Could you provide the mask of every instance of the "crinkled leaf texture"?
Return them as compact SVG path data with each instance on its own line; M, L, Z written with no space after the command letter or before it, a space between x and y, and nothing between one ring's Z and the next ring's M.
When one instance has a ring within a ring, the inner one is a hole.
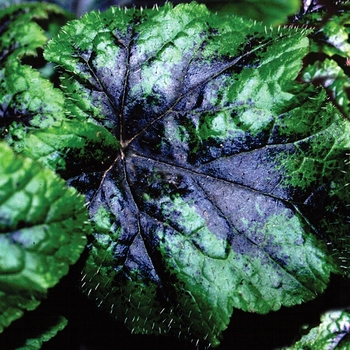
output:
M50 75L52 65L48 65L42 56L43 46L47 43L48 39L57 34L58 29L69 19L74 18L71 14L52 4L46 4L38 3L22 3L6 7L0 10L1 31L0 52L0 63L5 61L10 62L21 60L28 64L33 64L45 75Z
M20 317L25 310L31 310L37 307L41 299L46 296L48 288L53 287L68 271L69 265L75 263L86 245L86 234L89 233L88 216L83 197L77 194L76 190L72 188L67 188L63 180L59 179L54 173L28 158L18 157L3 141L0 145L0 155L1 159L0 168L0 332L14 320Z
M1 53L0 58L0 136L17 151L31 158L39 160L47 167L52 169L64 176L68 164L74 159L74 167L80 171L91 169L92 160L104 158L103 162L107 161L106 154L118 147L118 143L114 137L108 134L107 130L95 124L82 124L80 120L70 120L66 118L64 106L64 97L61 91L55 88L45 75L40 68L30 66L32 56L38 56L40 51L54 33L56 23L65 19L65 12L53 5L36 3L16 5L0 11L0 20L2 24L0 42ZM33 61L41 61L40 57L36 57ZM94 169L98 167L95 160ZM44 67L50 66L45 62Z
M61 91L53 87L51 83L32 68L16 62L10 65L5 65L3 71L0 70L0 102L4 108L0 111L0 136L17 152L34 159L38 160L47 167L64 176L69 167L71 175L74 168L80 175L82 171L99 170L98 162L101 161L102 165L112 157L113 151L119 147L117 140L104 128L93 123L84 124L78 119L68 119L65 114L64 103L64 97Z
M0 42L0 138L7 138L10 143L19 142L15 147L19 149L19 143L28 128L45 128L60 123L58 122L64 115L62 106L64 100L60 91L53 89L52 85L37 71L22 62L34 56L39 61L43 61L38 56L40 51L47 42L51 34L49 31L45 32L44 28L49 26L48 21L54 23L53 18L64 18L62 11L54 5L24 4L11 6L0 11L1 33Z
M283 348L283 350L346 350L350 348L350 315L349 310L342 310L340 311L331 311L322 315L320 325L312 329L298 341L290 347Z
M338 254L345 259L347 226L349 196L344 187L350 179L346 173L350 142L349 123L326 100L324 90L294 82L309 45L305 30L280 29L268 31L261 25L235 17L222 18L210 13L205 6L193 3L174 7L170 3L158 10L112 9L104 13L93 12L65 26L59 35L48 44L44 57L58 64L64 75L62 88L67 97L66 107L72 118L105 127L119 142L113 154L107 154L105 164L98 158L99 170L78 173L75 168L65 173L70 184L86 195L94 232L82 281L82 289L136 333L175 334L207 345L218 346L220 333L227 327L233 308L262 313L310 300L325 289L331 272L339 272Z

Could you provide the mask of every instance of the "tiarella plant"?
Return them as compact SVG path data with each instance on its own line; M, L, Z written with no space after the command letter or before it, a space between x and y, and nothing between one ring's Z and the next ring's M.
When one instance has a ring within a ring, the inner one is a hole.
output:
M265 24L238 16L241 7L234 3L225 3L222 11L215 0L207 6L196 3L158 6L151 9L112 7L103 13L93 11L76 20L53 4L29 3L5 7L0 14L0 132L2 138L0 172L0 329L5 328L25 311L35 309L47 292L67 271L69 264L75 263L86 245L81 282L81 290L133 333L177 336L200 348L219 346L222 332L227 328L235 309L263 314L311 300L325 290L332 274L348 275L348 230L350 196L347 187L349 183L350 123L348 119L347 76L347 4L338 4L334 22L327 21L321 7L310 4L296 14L298 2L271 1ZM348 312L325 314L319 329L314 328L292 348L313 347L319 349L344 344L349 330ZM29 339L26 346L37 348L65 325L66 319L57 317L57 322L36 339ZM253 1L247 13L252 19L260 11L261 3ZM277 26L290 14L289 26ZM343 36L336 40L332 22ZM309 51L330 56L323 60ZM321 80L326 89L312 82ZM329 78L329 64L335 66ZM322 39L331 44L324 48Z

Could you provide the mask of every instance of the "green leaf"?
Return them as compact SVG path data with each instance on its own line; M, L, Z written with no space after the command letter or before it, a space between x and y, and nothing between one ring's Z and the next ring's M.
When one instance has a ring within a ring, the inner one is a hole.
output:
M64 120L59 126L35 131L26 134L22 143L21 152L33 159L38 160L47 167L59 173L62 177L66 179L81 175L81 173L87 173L94 171L104 170L107 165L113 162L116 150L120 147L118 141L104 128L98 125L91 123L83 123L78 120ZM17 132L21 130L17 128Z
M22 60L27 64L34 65L38 68L41 68L42 74L50 70L42 56L42 51L43 47L51 37L55 36L60 28L68 19L72 19L73 16L56 5L37 3L22 3L6 7L0 10L1 31L0 52L0 63Z
M212 10L225 15L229 14L233 14L241 16L245 18L260 21L267 25L277 25L287 23L287 17L296 14L300 8L301 4L300 0L222 0L203 0L199 2L205 3Z
M285 350L318 350L331 349L344 350L349 349L350 343L350 338L349 334L350 330L350 314L348 310L344 310L342 311L334 311L328 312L322 315L320 325L312 329L292 346L283 348Z
M344 3L340 2L333 5L331 15L328 10L322 11L307 13L300 19L300 23L315 28L314 32L310 37L310 52L305 60L305 66L301 75L304 81L324 86L329 95L345 116L350 117L350 103L348 95L349 81L350 72L349 63L347 59L350 58L350 47L349 40L350 26L349 3Z
M33 159L40 160L43 164L64 176L70 159L74 158L74 168L83 171L88 169L101 151L105 155L119 146L116 140L103 128L97 125L86 125L77 120L67 120L65 113L65 98L61 91L55 88L51 82L40 71L19 60L24 57L28 60L30 56L37 53L54 33L54 26L56 22L63 21L64 12L54 5L33 4L17 5L4 9L0 14L0 18L4 23L3 32L0 39L0 45L4 54L0 60L0 136L18 152ZM102 162L106 163L109 157L104 156ZM41 57L47 66L51 65ZM71 170L70 177L75 174ZM49 32L44 32L44 27Z
M0 103L3 103L4 110L0 112L0 129L2 138L13 147L15 151L31 158L41 161L44 165L66 177L67 163L74 162L74 167L70 168L69 176L74 176L77 170L82 171L89 169L93 163L96 171L98 168L96 159L100 159L104 165L112 156L113 151L120 146L117 140L104 128L98 125L90 123L85 124L77 119L72 120L66 118L64 106L66 102L61 91L54 88L48 80L40 76L38 72L27 66L13 63L4 69L5 73L3 77L0 76Z
M57 22L62 23L66 17L64 12L54 5L36 3L32 4L24 4L11 6L0 11L1 30L0 45L0 137L5 139L19 151L23 148L22 141L28 131L33 129L44 128L55 125L59 125L64 116L63 104L64 100L62 93L56 89L51 84L40 71L41 68L46 69L50 66L44 59L42 55L43 46L56 31L52 28ZM39 66L31 67L32 62L40 62Z
M54 89L51 83L40 75L41 74L30 67L15 62L0 69L0 102L2 107L0 111L0 127L1 137L6 138L8 142L19 150L23 147L22 142L28 132L34 129L47 128L51 126L58 126L65 117L63 108L64 102L64 98L62 94L58 89Z
M344 189L349 180L348 167L350 140L350 125L326 99L324 90L295 82L308 49L307 31L287 28L268 30L262 25L236 17L221 18L208 11L205 6L193 3L174 7L170 3L158 10L124 10L113 8L103 14L93 12L65 26L59 36L48 43L45 57L59 65L64 73L62 88L67 98L66 108L72 119L105 127L116 139L118 144L111 159L103 165L104 156L98 160L98 171L83 172L69 179L70 184L86 195L94 231L81 288L113 315L120 318L133 333L170 333L212 346L218 345L221 332L227 327L233 308L262 313L310 300L325 289L331 272L339 272L339 265L347 266L349 195Z
M350 45L348 41L349 31L350 15L345 11L349 9L349 4L342 4L332 16L331 18L326 18L327 14L325 12L313 13L305 16L303 21L309 23L307 24L317 26L312 42L311 48L313 52L322 52L329 56L338 55L347 58L350 54Z
M342 68L335 60L331 59L326 59L321 62L317 61L311 65L307 66L303 73L302 77L303 81L312 83L316 84L320 84L326 88L329 95L337 104L342 110L345 115L350 117L350 103L347 92L350 87L350 77L346 74Z
M14 320L20 317L25 310L31 310L37 307L41 299L46 296L47 290L57 284L60 278L68 272L69 265L76 262L86 244L86 234L90 232L87 223L87 213L83 199L73 188L66 188L65 183L49 170L42 167L31 159L19 157L4 143L0 143L0 154L1 158L0 171L0 298L0 332Z
M62 316L58 316L55 324L50 324L48 328L41 334L35 338L31 338L26 340L24 345L15 349L17 350L34 350L41 349L43 343L48 341L54 337L56 336L57 332L58 332L64 329L68 323L67 319Z

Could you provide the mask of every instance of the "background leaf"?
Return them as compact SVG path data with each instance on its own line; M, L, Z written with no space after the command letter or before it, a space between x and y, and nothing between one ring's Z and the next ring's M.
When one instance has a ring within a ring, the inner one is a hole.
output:
M29 159L16 156L9 147L1 142L0 147L1 160L0 173L0 259L1 263L0 276L0 331L22 315L25 310L31 310L37 307L41 299L46 296L47 290L55 285L61 277L67 274L69 265L75 263L86 245L86 235L89 231L89 227L86 223L87 216L82 197L78 196L75 190L66 188L64 182L51 172Z
M307 334L302 336L302 338L290 347L282 348L286 350L299 349L312 349L316 350L331 349L348 349L350 344L350 339L349 335L350 329L350 315L347 309L340 311L331 311L322 315L320 325L309 330Z
M40 69L41 73L48 77L53 74L53 67L45 61L42 56L43 47L47 40L57 34L58 30L68 19L72 19L73 15L65 11L60 7L50 4L43 4L36 2L34 3L25 3L3 8L0 13L1 23L1 39L0 46L1 50L0 61L3 66L5 62L12 63L20 60L24 63Z
M18 5L0 11L0 18L3 24L0 45L3 54L0 59L0 136L18 152L33 159L40 160L41 163L64 176L70 159L74 158L74 168L83 171L91 167L92 161L99 158L98 154L104 152L103 163L108 162L108 153L118 147L116 140L105 129L95 125L86 125L77 120L67 120L65 112L65 98L61 91L53 86L55 79L53 72L48 73L52 65L43 58L42 51L43 47L56 32L60 25L73 16L68 14L56 6L38 3ZM73 177L75 172L70 172L68 176ZM99 168L95 162L95 169Z
M327 7L318 6L316 11L311 6L301 18L298 18L298 25L304 24L315 29L312 35L310 35L310 52L305 58L305 65L300 77L307 82L311 82L316 85L320 85L324 86L332 100L348 119L350 114L349 89L350 62L347 61L350 56L349 31L350 18L349 13L349 3L330 1Z
M17 348L17 350L34 350L41 349L44 342L46 342L56 336L57 332L63 330L67 324L67 319L61 316L57 318L56 323L57 324L51 325L50 324L50 328L46 329L46 331L41 334L36 338L27 339L23 347L22 346Z
M45 128L55 125L59 125L64 116L63 104L64 100L62 93L54 88L47 78L51 76L51 72L46 75L40 72L40 68L47 72L52 65L46 63L42 55L43 46L55 32L54 27L57 31L57 25L64 23L66 18L64 11L53 5L46 6L38 3L13 6L0 11L1 28L0 47L1 51L0 64L0 137L5 139L19 152L23 146L22 142L27 132L34 129ZM35 61L35 67L31 67Z
M206 4L211 9L215 12L222 13L223 15L232 14L241 16L245 18L260 21L267 25L275 25L287 23L287 17L296 14L301 6L301 0L266 0L262 1L254 0L203 0L197 2ZM49 0L48 2L54 3L79 16L97 9L103 11L107 10L110 6L145 7L151 7L155 5L160 6L164 5L167 1L147 0L60 0ZM18 0L5 0L0 2L0 6L3 1L5 4L18 3L22 1ZM188 1L175 0L170 2L175 4L192 2Z
M298 0L268 0L264 1L254 0L235 0L231 1L213 0L204 0L203 2L212 10L225 15L232 14L262 22L267 25L272 25L274 26L286 23L288 17L297 13L302 3Z
M349 145L349 123L326 101L323 90L294 82L308 48L307 31L280 28L267 32L266 27L235 17L223 19L210 13L203 5L191 4L174 7L167 5L158 10L123 10L112 8L104 14L94 12L64 27L59 37L49 43L44 57L58 64L66 72L62 81L64 93L71 98L66 105L72 117L105 127L119 142L113 161L105 163L105 168L75 176L67 181L86 195L95 232L82 282L83 290L111 313L119 317L135 333L170 333L215 346L219 343L218 336L228 323L233 307L263 313L311 299L326 287L331 272L339 272L339 264L346 268L348 196L344 189L348 181L347 166ZM331 256L327 244L335 249Z

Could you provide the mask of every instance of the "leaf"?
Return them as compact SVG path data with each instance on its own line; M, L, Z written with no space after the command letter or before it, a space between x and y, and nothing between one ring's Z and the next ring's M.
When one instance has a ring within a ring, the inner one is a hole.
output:
M15 4L1 9L0 14L1 23L0 60L1 63L21 60L27 64L34 65L41 70L42 74L49 76L48 72L53 70L43 59L42 55L43 47L50 38L57 34L58 29L69 19L73 19L73 16L59 7L51 4L44 4L38 2L34 3L27 3Z
M57 332L63 330L66 326L68 322L66 318L62 316L58 316L55 324L50 324L44 332L35 338L31 338L26 340L24 346L19 347L15 350L34 350L41 349L43 343L48 341L54 337L56 336Z
M39 161L49 168L65 176L67 165L73 159L75 170L83 171L91 168L92 160L100 158L102 163L106 163L111 156L112 151L119 147L119 143L106 129L94 124L82 124L80 120L70 120L66 118L64 106L65 102L63 94L57 89L53 88L52 84L47 79L40 77L39 73L29 67L14 63L5 68L5 74L1 80L3 88L0 92L0 104L2 98L4 109L2 116L0 110L0 131L2 128L2 137L19 153ZM94 162L95 170L98 170L97 162ZM97 157L103 151L103 157ZM71 169L70 176L74 174Z
M0 332L14 320L20 317L25 310L31 310L37 307L41 299L46 296L47 290L57 284L61 277L67 274L69 265L75 263L86 245L86 235L89 231L89 227L86 223L87 213L82 196L78 195L74 189L65 187L65 183L49 170L43 168L30 159L17 156L3 141L0 145L1 162L0 167L0 292Z
M206 4L212 10L222 14L233 14L241 16L247 19L253 19L262 22L267 25L279 25L287 22L287 17L297 13L301 5L299 0L266 0L262 1L256 0L203 0L202 2Z
M114 159L115 152L120 146L117 140L105 129L100 126L90 123L83 123L78 120L64 120L59 126L31 132L26 135L22 145L22 153L36 159L49 168L54 170L65 178L76 176L80 176L82 172L87 172L98 171L105 168L106 164L110 164Z
M300 349L307 350L322 350L327 349L331 350L336 349L348 349L350 344L350 339L349 335L350 329L350 314L348 310L343 310L339 311L331 311L322 315L320 325L312 329L292 346L283 348L285 350L296 350Z
M107 154L119 146L116 140L103 128L97 125L86 125L77 120L67 120L65 112L65 98L61 91L55 88L51 82L39 71L19 60L24 57L27 59L43 47L52 33L52 27L56 23L51 19L54 15L57 22L65 14L57 6L37 4L16 5L5 9L0 13L0 18L4 24L0 41L0 45L4 54L0 60L0 136L18 152L33 159L39 160L48 167L64 176L68 164L74 153L74 167L81 171L86 170L91 166L92 160L98 158L99 151L104 153L103 164L108 160ZM44 33L42 27L37 23L40 23L44 28L48 26L49 32ZM51 23L46 26L45 23L50 17ZM45 67L50 64L42 58L46 62Z
M30 67L16 63L4 66L0 73L0 102L2 107L0 111L0 129L2 138L6 138L9 143L19 150L24 147L22 144L26 134L32 130L60 125L62 119L65 119L63 106L64 104L64 99L62 94L58 89L54 89L51 83Z
M301 75L304 81L311 82L315 84L324 86L329 95L345 116L350 117L350 103L348 95L350 70L349 66L348 58L350 58L349 29L350 20L348 3L340 2L333 4L331 13L329 7L322 11L313 12L304 14L300 20L300 24L304 24L315 28L314 32L310 37L311 41L310 52L305 59L305 66Z
M24 136L30 129L45 128L59 124L64 117L63 105L64 101L62 93L58 90L53 88L52 84L40 73L22 61L29 62L34 55L36 61L43 61L42 50L44 45L54 33L51 26L55 23L54 19L63 21L64 12L54 5L44 5L39 3L31 4L27 3L6 8L0 11L1 30L0 45L0 136L7 139L9 143L19 150ZM49 66L43 62L43 67Z
M262 1L252 0L203 0L197 2L206 4L210 8L221 13L226 14L230 13L239 15L248 19L254 19L263 22L268 25L285 23L287 17L296 13L301 5L300 0L266 0ZM54 3L67 10L75 13L78 17L92 10L99 10L104 11L113 5L125 6L129 7L134 6L147 6L149 7L155 4L163 5L165 1L141 0L125 0L121 1L111 0L101 0L77 1L73 2L68 0L50 0L49 3ZM191 2L189 1L178 1L172 1L172 3L178 3ZM24 2L21 0L17 0L17 2ZM4 0L6 2L12 2Z
M350 105L347 92L350 87L350 78L336 61L332 59L326 59L321 62L317 61L313 64L308 66L303 73L303 81L312 83L316 84L320 84L326 88L329 95L337 104L342 110L345 115L350 117Z
M103 14L93 12L65 26L59 35L48 44L44 57L59 65L64 73L62 88L68 99L66 106L72 118L105 127L119 141L113 158L97 171L84 172L69 179L68 183L86 195L95 232L82 280L82 289L113 315L121 319L133 333L172 334L208 345L218 346L221 331L227 327L233 308L262 313L310 300L325 289L331 272L339 272L339 264L347 268L347 223L349 195L344 189L348 181L349 123L328 103L323 89L294 82L301 68L302 60L308 49L307 31L286 28L267 31L264 26L235 17L223 18L210 13L205 6L193 3L174 7L170 3L158 10L112 9Z

